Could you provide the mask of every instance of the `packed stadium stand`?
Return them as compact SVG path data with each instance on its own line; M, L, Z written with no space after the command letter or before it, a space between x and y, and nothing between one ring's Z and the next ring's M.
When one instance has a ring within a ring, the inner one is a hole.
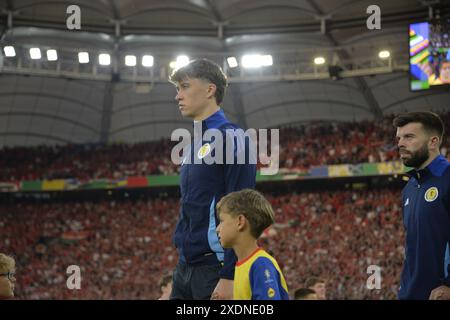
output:
M17 289L17 296L26 299L157 299L159 294L158 280L173 269L177 260L177 254L171 242L171 238L178 215L178 199L161 196L148 199L82 201L30 201L0 206L0 221L2 250L15 253L19 270ZM324 276L328 281L328 298L333 299L391 299L395 297L403 256L403 231L399 202L399 189L384 189L375 190L331 191L291 193L269 197L276 214L276 223L260 241L260 245L273 253L280 263L290 288L301 287L306 279L312 275ZM82 290L60 290L66 283L65 266L80 264L83 276ZM378 292L365 289L367 266L372 264L381 266L383 271L383 290Z

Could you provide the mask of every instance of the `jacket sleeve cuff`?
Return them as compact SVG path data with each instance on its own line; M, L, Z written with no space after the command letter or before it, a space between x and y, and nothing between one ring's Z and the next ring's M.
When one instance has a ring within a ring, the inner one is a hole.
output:
M234 280L234 276L235 266L237 259L236 255L232 249L223 249L225 250L224 259L224 264L222 268L219 273L219 275L221 279Z

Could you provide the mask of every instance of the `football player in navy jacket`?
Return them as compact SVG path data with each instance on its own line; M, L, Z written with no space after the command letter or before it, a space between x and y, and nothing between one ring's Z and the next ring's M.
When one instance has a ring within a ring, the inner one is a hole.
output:
M450 162L440 154L440 148L444 134L444 125L439 116L430 112L412 112L400 115L394 119L393 123L397 130L397 137L400 156L405 165L414 169L408 172L409 180L402 193L403 219L406 232L405 257L400 287L398 294L399 299L450 299L450 279L449 275L450 261Z
M187 65L174 71L169 80L175 85L177 92L176 99L182 116L194 120L194 138L181 165L180 178L180 189L181 193L180 214L174 235L174 242L179 255L179 261L173 275L171 299L232 299L234 271L236 256L232 249L225 249L221 246L215 229L219 223L216 211L216 204L225 195L231 192L255 187L256 173L256 161L250 161L249 144L250 139L243 136L243 130L226 118L221 106L227 85L227 79L220 67L214 62L205 59L193 60ZM220 150L225 151L228 141L234 142L231 148L232 164L224 158L222 163L213 163L206 161ZM222 136L223 148L214 148L214 140L205 139L206 130L214 130ZM246 153L245 162L237 161L238 156ZM226 138L231 134L231 140Z

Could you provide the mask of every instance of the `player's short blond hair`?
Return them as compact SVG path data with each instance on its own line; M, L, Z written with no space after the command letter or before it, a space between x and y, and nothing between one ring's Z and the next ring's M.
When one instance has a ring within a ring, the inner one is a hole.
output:
M258 239L265 229L274 223L274 212L271 205L260 192L250 189L245 189L240 191L230 193L222 198L216 205L217 212L219 213L224 209L232 216L244 215L249 222L251 235L256 239Z
M15 260L11 257L2 253L0 253L0 273L6 273L14 270L15 268Z

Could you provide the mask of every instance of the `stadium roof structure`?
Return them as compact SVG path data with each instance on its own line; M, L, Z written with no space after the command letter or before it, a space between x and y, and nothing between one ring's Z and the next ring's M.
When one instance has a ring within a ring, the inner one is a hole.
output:
M376 0L132 0L0 0L0 47L13 46L16 53L15 57L0 56L0 145L26 145L64 143L110 142L136 142L168 137L175 128L190 128L190 122L181 118L174 99L175 89L166 81L172 69L169 65L179 55L185 55L192 59L203 57L211 59L222 65L230 80L230 86L223 107L230 119L246 128L267 128L312 121L343 121L378 118L386 114L409 110L440 110L449 108L450 95L448 89L418 92L409 91L408 58L408 23L450 14L450 3L440 0ZM273 65L254 69L244 69L241 58L244 54L272 55ZM381 29L369 30L367 26L368 7L377 4L381 14ZM67 21L74 11L66 11L71 4L80 7L80 30L68 30ZM111 56L111 65L99 65L97 58L101 52ZM31 60L29 53L30 48L41 48L42 59ZM56 61L45 60L45 51L52 48L59 54ZM79 64L78 55L82 51L89 53L90 63ZM140 65L143 55L152 55L152 67ZM136 56L136 66L128 66L124 62L127 55ZM235 57L239 65L232 69L227 62L228 57ZM388 50L391 55L386 59L379 59L380 50ZM333 80L330 76L330 66L336 66L337 77ZM319 56L324 58L325 64L317 65L312 61Z

